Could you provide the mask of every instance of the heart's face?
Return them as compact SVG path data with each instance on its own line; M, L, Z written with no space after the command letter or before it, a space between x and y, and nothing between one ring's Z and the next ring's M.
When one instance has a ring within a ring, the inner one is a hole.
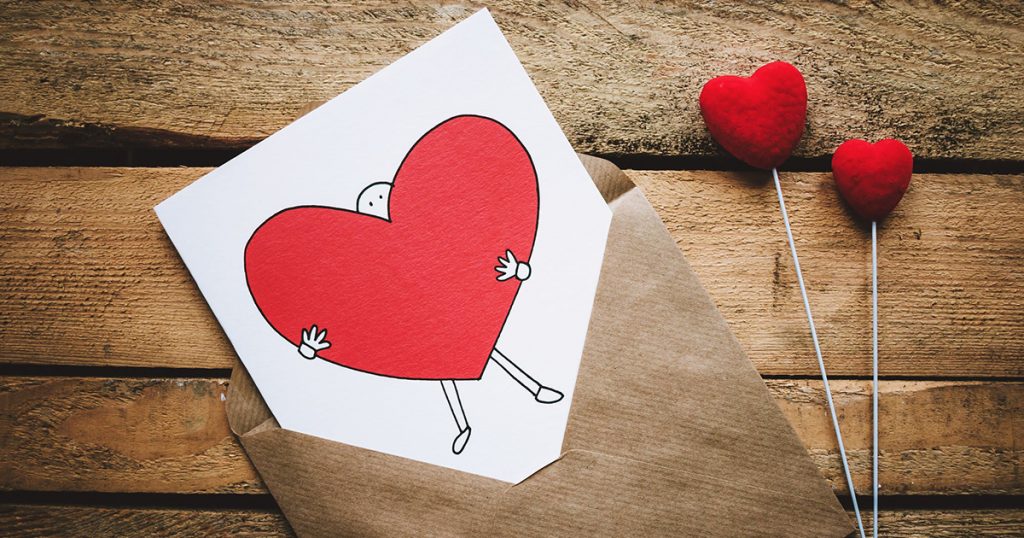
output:
M908 148L899 140L886 139L873 144L860 140L847 140L834 153L832 161L833 174L841 194L858 215L867 220L880 220L889 214L902 198L910 183L913 165L913 157Z
M250 291L263 316L280 335L297 347L301 343L302 331L314 325L327 331L328 348L317 353L322 358L350 368L384 376L414 379L479 379L503 326L521 283L516 279L497 281L498 258L510 249L519 261L531 259L538 218L538 187L536 174L530 155L511 131L494 120L476 116L458 116L442 123L423 136L406 155L390 187L381 189L379 202L387 201L386 191L391 190L387 215L390 219L332 207L304 206L282 210L262 224L252 236L245 250L245 270Z
M712 79L705 84L700 95L700 106L702 115L712 136L730 153L742 161L757 168L769 169L779 166L793 152L803 133L807 106L807 93L803 77L796 68L786 62L773 62L761 67L750 77L723 76Z

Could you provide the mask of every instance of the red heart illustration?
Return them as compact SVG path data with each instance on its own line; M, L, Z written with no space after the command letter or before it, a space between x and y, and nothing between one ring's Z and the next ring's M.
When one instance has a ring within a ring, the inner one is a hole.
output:
M910 183L913 166L913 157L910 151L902 142L892 139L885 139L873 144L858 139L846 141L837 148L832 159L833 174L841 194L858 215L867 220L880 220L889 214L902 198Z
M785 62L777 61L761 66L751 77L721 76L710 80L704 85L699 99L702 116L713 138L730 153L742 161L757 168L770 169L778 166L791 155L803 134L807 105L807 92L803 77L795 67Z
M530 260L538 219L538 183L532 159L517 137L498 121L478 116L458 116L440 124L421 137L407 154L394 177L388 206L390 219L342 209L309 205L287 209L272 216L255 231L245 249L245 269L249 288L256 305L272 327L293 345L301 345L302 331L314 325L327 330L330 347L317 353L320 357L346 367L383 376L414 379L479 379L519 290L520 280L497 281L496 260L510 249L518 260Z

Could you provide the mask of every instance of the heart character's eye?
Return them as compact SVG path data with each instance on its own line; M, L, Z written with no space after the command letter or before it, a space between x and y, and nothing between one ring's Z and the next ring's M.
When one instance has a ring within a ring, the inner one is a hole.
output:
M373 205L373 202L369 202L369 204L372 208Z
M379 195L379 199L383 199L383 195Z

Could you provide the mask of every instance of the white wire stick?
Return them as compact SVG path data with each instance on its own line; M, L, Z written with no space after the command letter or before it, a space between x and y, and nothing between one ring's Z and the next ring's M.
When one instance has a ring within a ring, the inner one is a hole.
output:
M794 263L796 273L808 320L813 343L823 382L824 390L834 430L836 435L842 463L861 538L866 538L865 532L860 513L857 499L846 455L845 449L825 368L800 266L788 216L785 205L777 169L773 168L772 172L780 206Z
M878 293L877 276L878 272L877 265L877 226L876 221L872 221L871 237L872 241L872 358L872 490L873 511L872 516L872 537L877 538L879 529L878 524L878 491L879 487L878 474L879 467L878 462L879 453L878 426L879 383L878 378Z

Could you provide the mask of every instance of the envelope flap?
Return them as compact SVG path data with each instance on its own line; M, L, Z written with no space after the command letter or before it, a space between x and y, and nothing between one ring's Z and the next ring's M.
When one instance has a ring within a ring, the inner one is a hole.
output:
M302 536L408 536L441 535L463 536L476 535L488 526L493 515L491 508L508 484L495 480L322 439L276 427L253 431L240 437L244 448L296 532Z
M719 509L747 515L769 510L775 518L783 517L793 529L814 528L823 520L841 536L851 529L849 520L803 446L659 218L638 188L612 201L613 220L564 445L565 450L581 449L638 461L658 467L714 477L714 482L692 480L673 488L679 495L695 494L695 499L709 499L687 507L693 517L712 499ZM787 492L786 498L817 499L819 503L785 502L778 492Z
M442 468L273 427L256 429L240 438L297 534L304 536L368 535L395 536L677 536L843 536L850 530L849 521L835 516L832 497L806 497L774 487L765 488L705 472L700 468L670 469L636 460L583 450L569 450L557 461L516 486L465 473L455 473ZM787 515L787 506L803 514L796 521Z
M505 536L707 536L844 536L850 529L847 519L834 517L832 495L807 497L775 487L762 488L752 484L736 482L733 477L709 473L701 467L669 469L636 460L581 450L569 450L559 461L505 492L491 520L490 535ZM805 512L799 522L788 518L787 508Z
M229 424L234 434L240 436L272 417L272 413L260 394L254 382L242 364L237 362L233 369L228 391L226 409Z
M610 202L624 194L635 186L622 170L607 160L583 154L576 154L592 179L605 201Z

